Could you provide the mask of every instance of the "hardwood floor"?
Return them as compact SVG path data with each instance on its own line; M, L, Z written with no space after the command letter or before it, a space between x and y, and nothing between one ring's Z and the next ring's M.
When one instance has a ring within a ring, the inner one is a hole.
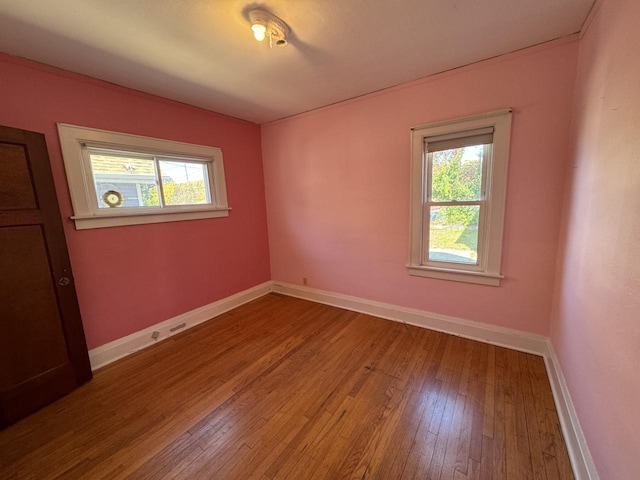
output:
M75 392L0 433L0 479L265 479L534 479L573 479L543 361L540 357L288 297L271 294L95 372L95 379Z

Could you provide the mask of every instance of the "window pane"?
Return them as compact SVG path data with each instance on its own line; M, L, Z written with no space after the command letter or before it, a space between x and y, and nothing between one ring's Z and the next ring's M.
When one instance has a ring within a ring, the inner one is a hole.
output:
M432 166L432 186L431 196L433 201L468 201L481 199L482 185L482 169L484 149L484 145L474 145L461 148L457 148L428 153Z
M467 264L477 264L478 236L479 205L469 206L430 206L429 217L430 230L429 235L429 245L428 260L433 261L462 263Z
M160 160L160 167L164 197L166 205L178 205L211 204L208 182L207 167L205 163L199 163L168 160Z
M157 190L157 178L155 170L155 162L150 159L121 155L89 153L99 208L131 207L135 208L160 206Z

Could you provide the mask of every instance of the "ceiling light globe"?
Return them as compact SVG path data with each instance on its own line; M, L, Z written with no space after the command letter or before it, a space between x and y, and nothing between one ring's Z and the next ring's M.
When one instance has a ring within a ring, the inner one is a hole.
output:
M255 39L259 41L263 41L265 39L266 29L265 25L264 25L256 23L251 26Z

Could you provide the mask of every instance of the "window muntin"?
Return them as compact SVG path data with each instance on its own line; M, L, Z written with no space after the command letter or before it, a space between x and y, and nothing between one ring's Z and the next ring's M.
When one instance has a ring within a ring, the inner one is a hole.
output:
M228 211L222 154L219 148L189 144L160 139L59 124L59 131L64 160L74 208L74 218L77 229L219 217L228 216Z
M506 176L510 133L511 111L507 110L412 128L412 170L411 241L409 274L490 285L499 285L503 225L506 188Z

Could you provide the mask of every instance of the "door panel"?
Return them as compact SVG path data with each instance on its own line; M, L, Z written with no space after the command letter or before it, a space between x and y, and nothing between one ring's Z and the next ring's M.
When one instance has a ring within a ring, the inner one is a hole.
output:
M68 361L63 329L49 267L44 238L40 226L21 226L0 228L0 272L12 272L8 275L0 275L0 304L5 306L3 316L10 318L12 322L3 322L3 334L0 338L0 350L3 364L7 367L0 370L0 392L5 390L43 372L54 368Z
M24 146L4 143L0 143L0 171L2 174L0 177L0 210L17 209L33 209L37 208L35 194L31 180L28 162Z
M4 427L65 394L92 377L81 320L44 138L41 134L0 126L0 329L0 427Z

